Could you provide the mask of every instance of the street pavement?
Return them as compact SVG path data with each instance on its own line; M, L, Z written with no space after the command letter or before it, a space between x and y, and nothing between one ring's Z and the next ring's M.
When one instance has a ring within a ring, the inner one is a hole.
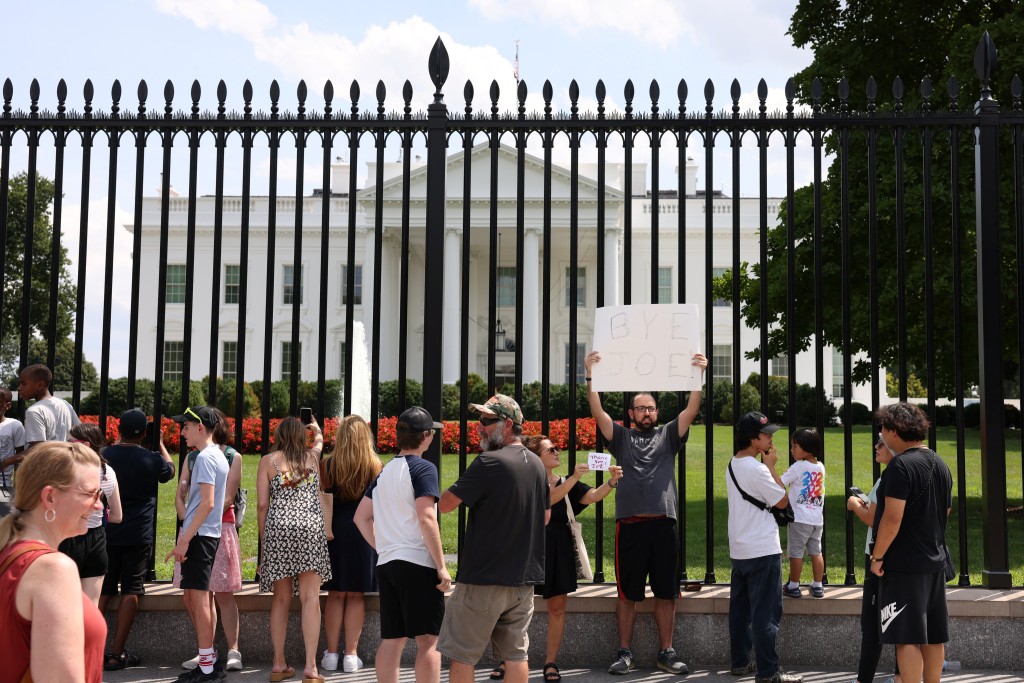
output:
M609 675L605 668L585 669L562 669L564 683L634 683L638 681L670 681L706 683L753 683L753 676L734 677L722 666L690 665L691 673L685 677L668 674L656 669L638 669L624 676ZM139 667L104 673L103 683L172 683L183 671L179 665L145 664ZM945 673L941 680L959 683L1024 683L1024 672L966 671ZM849 683L855 680L855 671L794 669L794 673L802 674L806 683ZM256 668L248 666L241 672L227 673L226 683L253 683L269 680L270 665L260 664ZM321 672L329 683L373 683L376 679L373 668L369 667L354 673ZM413 669L402 667L399 683L414 683L415 679ZM480 667L476 672L476 682L488 681L489 668ZM543 682L540 668L530 670L530 682ZM295 683L301 683L301 667L295 678L289 679ZM441 675L441 683L448 683L447 669ZM880 673L876 681L885 680Z

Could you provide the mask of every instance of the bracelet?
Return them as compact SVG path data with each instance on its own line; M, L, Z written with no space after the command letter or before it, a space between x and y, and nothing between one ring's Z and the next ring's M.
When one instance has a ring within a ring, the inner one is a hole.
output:
M870 558L871 562L881 562L883 561L883 557L877 557L871 554Z
M613 489L617 488L618 484L617 483L613 484L612 484L610 480L608 483L609 488Z

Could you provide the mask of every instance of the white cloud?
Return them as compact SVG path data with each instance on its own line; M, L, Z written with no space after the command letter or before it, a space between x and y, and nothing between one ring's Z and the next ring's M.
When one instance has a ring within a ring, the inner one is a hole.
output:
M618 0L469 0L469 5L477 7L485 17L492 20L512 18L527 20L539 19L543 23L558 26L573 34L589 28L611 29L617 30L665 48L675 44L683 33L693 33L692 27L684 21L679 11L680 4L665 0L631 0L627 5Z
M276 24L276 19L265 5L257 0L156 0L155 5L158 10L166 14L187 18L201 29L217 29L227 33L239 34L251 40L257 39Z

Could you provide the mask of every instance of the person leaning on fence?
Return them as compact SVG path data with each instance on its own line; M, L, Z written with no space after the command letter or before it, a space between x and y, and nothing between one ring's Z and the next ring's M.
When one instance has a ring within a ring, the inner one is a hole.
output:
M77 413L67 401L53 396L50 391L53 375L50 369L44 365L36 364L23 369L19 376L19 398L36 401L26 410L24 427L27 448L31 448L36 443L52 440L67 441L69 429L80 422Z
M904 680L933 682L940 680L944 656L944 645L949 639L945 568L945 529L952 502L952 476L946 463L923 443L928 433L929 424L925 413L917 405L901 402L878 408L876 418L881 427L882 442L896 454L879 488L873 532L874 543L871 555L871 571L879 577L878 612L882 644L895 644L900 673Z
M602 358L596 349L585 357L587 396L591 413L608 445L608 450L623 469L623 482L616 494L616 530L615 561L618 598L616 609L619 643L617 657L608 670L611 674L626 674L636 666L631 644L638 603L645 599L645 584L649 576L655 600L655 613L660 649L657 659L658 668L673 674L688 674L688 669L673 647L676 600L679 596L679 548L676 521L677 498L675 478L675 456L687 437L689 428L699 411L702 391L691 391L685 407L676 418L662 427L657 429L658 408L652 393L634 393L629 415L634 427L627 428L617 424L603 408L599 394L592 389L591 377L593 368ZM695 352L691 363L703 372L707 366L706 356Z
M5 415L12 405L12 395L10 390L5 387L0 387L0 516L6 515L10 510L10 506L14 493L13 488L15 467L15 461L6 462L24 451L26 443L24 426L19 420Z
M140 659L125 648L139 606L139 596L145 593L145 580L155 541L155 517L159 484L169 482L175 475L175 465L160 438L157 453L141 446L147 432L148 418L142 410L134 408L123 413L118 422L119 441L103 450L103 455L118 479L122 510L121 524L108 523L106 530L108 569L102 585L99 607L103 612L111 596L121 595L118 605L112 644L105 657L104 669L117 670L140 664Z
M446 568L435 505L440 495L438 472L434 464L422 458L442 426L423 408L416 406L403 411L396 424L396 445L399 452L384 468L367 490L355 514L355 522L366 541L377 550L380 609L380 629L381 641L376 654L376 675L379 683L398 683L401 657L407 638L416 640L416 683L436 683L440 680L441 656L435 647L445 611L444 594L451 586L451 578Z
M776 641L782 615L781 548L777 522L769 511L747 500L741 491L769 506L785 508L789 503L784 486L775 469L778 457L771 436L780 426L768 422L767 416L755 411L741 416L736 425L736 453L724 475L727 489L729 550L732 568L728 617L731 654L731 673L742 676L756 671L755 683L801 683L803 677L780 670ZM750 659L752 647L756 657L755 662Z
M450 658L450 683L473 683L475 665L489 642L495 657L505 662L505 680L514 683L526 683L528 676L528 630L534 608L534 586L544 582L544 528L550 516L549 492L544 469L539 459L520 443L524 415L512 397L497 394L481 405L471 403L470 408L479 412L478 432L483 450L450 488L443 492L438 506L442 513L454 510L464 503L469 511L457 583L447 603L437 649Z

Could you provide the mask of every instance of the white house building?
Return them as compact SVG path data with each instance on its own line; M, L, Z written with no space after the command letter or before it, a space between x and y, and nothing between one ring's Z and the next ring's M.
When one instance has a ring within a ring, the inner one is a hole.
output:
M400 163L385 163L381 188L375 187L376 163L367 164L368 183L349 198L350 164L332 163L328 271L321 273L322 192L301 198L277 197L273 291L267 291L268 196L251 197L244 368L238 367L237 352L242 198L224 197L217 366L222 377L262 378L265 352L271 354L273 380L291 376L292 297L301 296L299 372L302 379L315 379L318 369L319 295L322 278L327 280L327 352L324 360L327 379L341 377L344 368L347 249L350 200L357 203L354 314L372 334L375 212L379 195L382 206L380 380L397 378L403 189ZM497 286L497 316L507 338L522 349L522 381L540 381L542 348L551 355L551 383L562 383L581 373L583 352L590 349L597 290L597 170L594 164L580 164L578 188L578 282L569 283L570 169L554 164L551 176L551 290L542 291L544 196L543 160L525 156L524 259L521 270L516 263L517 156L514 148L501 147L498 153L498 270L489 273L491 205L489 147L482 145L473 149L469 273L462 273L464 159L461 150L448 158L445 258L443 379L447 384L458 380L462 276L470 283L469 311L470 371L486 376L489 345L494 342L487 315L489 287ZM631 217L631 303L651 303L651 276L658 278L658 303L676 302L677 284L678 212L686 211L685 257L687 301L700 303L704 335L706 228L704 193L697 191L697 164L691 160L685 168L685 199L672 192L659 193L658 273L650 273L652 200L647 188L647 163L633 164L633 198L624 197L624 164L606 164L604 303L624 303L623 227L627 210ZM188 197L172 196L170 202L163 373L166 379L181 379L184 338ZM201 196L196 202L195 288L191 353L192 379L206 375L209 365L212 275L215 197ZM422 375L422 342L426 169L418 160L411 164L410 206L408 374L416 379ZM153 196L144 199L141 228L140 349L156 349L161 197ZM714 378L733 378L733 306L724 300L712 306L712 339L704 339ZM732 267L733 198L715 193L711 235L716 272ZM756 262L759 254L759 199L740 199L740 261ZM827 394L842 398L842 358L827 348L824 361ZM569 305L578 306L577 338L580 363L574 374L568 366ZM798 381L814 383L814 355L807 351L797 357L795 370ZM500 382L514 376L514 352L498 352L495 367ZM302 269L296 274L293 257L297 205L302 214ZM547 296L551 307L551 338L540 339L542 301ZM739 337L742 352L758 346L759 330L742 328ZM154 377L155 357L140 352L138 376ZM852 386L853 399L870 406L870 386ZM791 371L785 358L771 360L771 374L788 376ZM743 382L760 364L743 358L738 376ZM523 276L523 301L516 302L516 276ZM515 329L516 305L522 305L523 329ZM768 215L777 215L780 199L769 198ZM273 343L264 349L266 326L273 330ZM274 300L270 320L266 314L267 296Z

